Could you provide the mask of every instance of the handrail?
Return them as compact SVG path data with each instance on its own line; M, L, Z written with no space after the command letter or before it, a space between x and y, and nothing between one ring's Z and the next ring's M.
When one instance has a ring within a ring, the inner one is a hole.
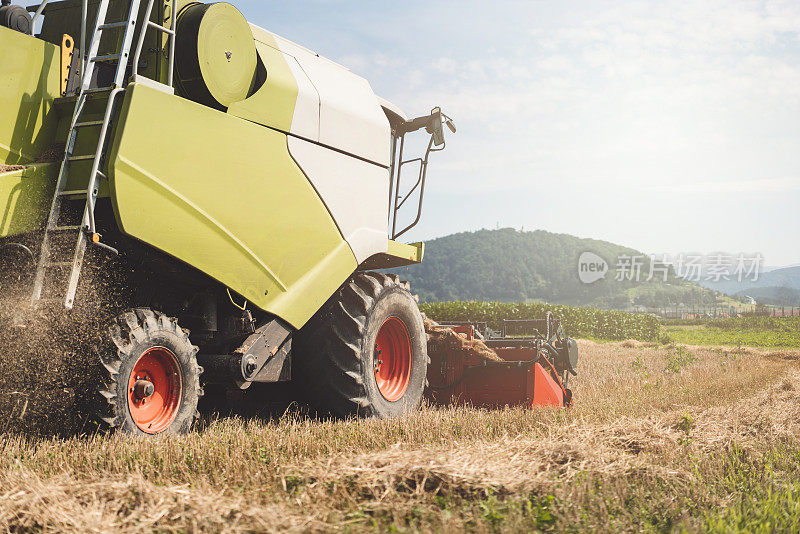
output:
M38 18L42 13L48 4L50 0L44 0L39 6L36 11L32 19L30 30L32 36L34 34L34 30L35 24ZM29 12L32 8L32 6L28 8ZM85 21L85 15L84 18Z
M446 149L446 141L442 129L444 122L454 134L456 130L451 119L442 113L441 108L437 107L432 110L430 115L419 117L393 125L389 182L389 202L391 209L389 213L389 221L391 225L390 239L395 240L419 223L421 217L428 163L430 154ZM405 134L424 129L430 134L430 139L424 156L405 160L403 158L405 147ZM401 230L397 232L397 220L399 211L413 194L418 191L419 199L416 216L412 222ZM419 174L413 186L401 198L400 191L403 166L417 162L420 164Z
M147 18L142 27L133 62L133 75L138 77L139 62L145 39L147 30L151 28L168 35L168 39L170 51L167 81L168 86L173 87L174 65L176 42L177 0L173 0L170 7L171 11L171 28L167 28L159 24L152 22L149 18L153 8L154 0L149 0L146 11Z
M424 195L425 184L430 153L441 151L446 148L446 143L443 141L439 147L434 147L434 136L432 134L424 156L407 160L402 159L405 146L405 133L400 136L400 146L399 155L397 159L397 169L395 183L394 201L391 215L392 221L392 226L391 239L394 240L398 238L418 224L421 218ZM397 219L399 211L406 202L417 189L419 189L419 197L416 216L412 222L401 230L397 232ZM411 188L401 198L400 193L402 167L415 162L420 162L420 168L417 180ZM390 194L391 192L391 180L390 182Z
M401 202L396 206L399 210L410 197L420 184L422 180L422 172L420 172L418 178L416 182L406 194ZM401 165L410 164L419 161L422 166L426 161L421 157L401 162ZM419 169L422 170L422 167Z

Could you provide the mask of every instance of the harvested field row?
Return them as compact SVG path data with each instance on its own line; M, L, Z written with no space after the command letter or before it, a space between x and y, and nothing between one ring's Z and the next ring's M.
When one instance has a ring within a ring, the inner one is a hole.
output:
M581 342L583 358L580 378L574 384L576 407L568 411L515 409L486 411L462 408L430 409L401 420L328 422L309 419L296 410L272 420L219 419L206 422L205 428L186 437L137 440L98 436L85 439L38 439L7 435L0 438L0 527L74 531L148 528L194 530L384 530L388 528L431 530L462 528L476 531L561 530L571 525L610 530L668 530L681 524L692 530L727 524L746 503L770 498L769 506L780 506L786 496L799 489L794 481L800 456L800 374L795 365L800 351L759 352L689 347L662 348ZM782 526L797 525L798 514L787 509ZM755 476L771 469L769 478Z

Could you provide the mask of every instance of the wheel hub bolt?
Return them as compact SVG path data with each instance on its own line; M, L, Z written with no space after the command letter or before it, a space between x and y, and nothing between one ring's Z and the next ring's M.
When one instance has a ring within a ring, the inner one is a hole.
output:
M154 387L153 383L148 380L139 379L135 382L134 387L134 395L138 400L142 400L146 399L150 397L154 394Z

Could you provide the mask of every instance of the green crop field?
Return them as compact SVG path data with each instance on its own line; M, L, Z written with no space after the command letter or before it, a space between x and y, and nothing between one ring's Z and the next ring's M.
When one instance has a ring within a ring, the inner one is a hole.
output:
M743 317L719 319L665 322L663 330L667 339L679 343L699 345L748 346L766 348L800 348L800 317Z

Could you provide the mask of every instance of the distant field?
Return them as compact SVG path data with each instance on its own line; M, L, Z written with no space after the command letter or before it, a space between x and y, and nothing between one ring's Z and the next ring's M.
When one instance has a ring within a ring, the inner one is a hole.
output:
M760 532L800 531L800 351L665 347L643 342L599 343L581 341L580 376L572 382L576 404L572 410L523 410L427 409L404 419L330 422L314 420L292 411L271 421L225 419L206 421L205 427L185 437L142 440L98 436L82 439L36 439L0 434L0 531L230 531L459 532L522 532L545 531L666 532L673 531Z
M697 320L678 322L665 321L662 327L664 334L673 342L697 345L748 346L766 348L800 348L800 317L745 317L708 320Z

